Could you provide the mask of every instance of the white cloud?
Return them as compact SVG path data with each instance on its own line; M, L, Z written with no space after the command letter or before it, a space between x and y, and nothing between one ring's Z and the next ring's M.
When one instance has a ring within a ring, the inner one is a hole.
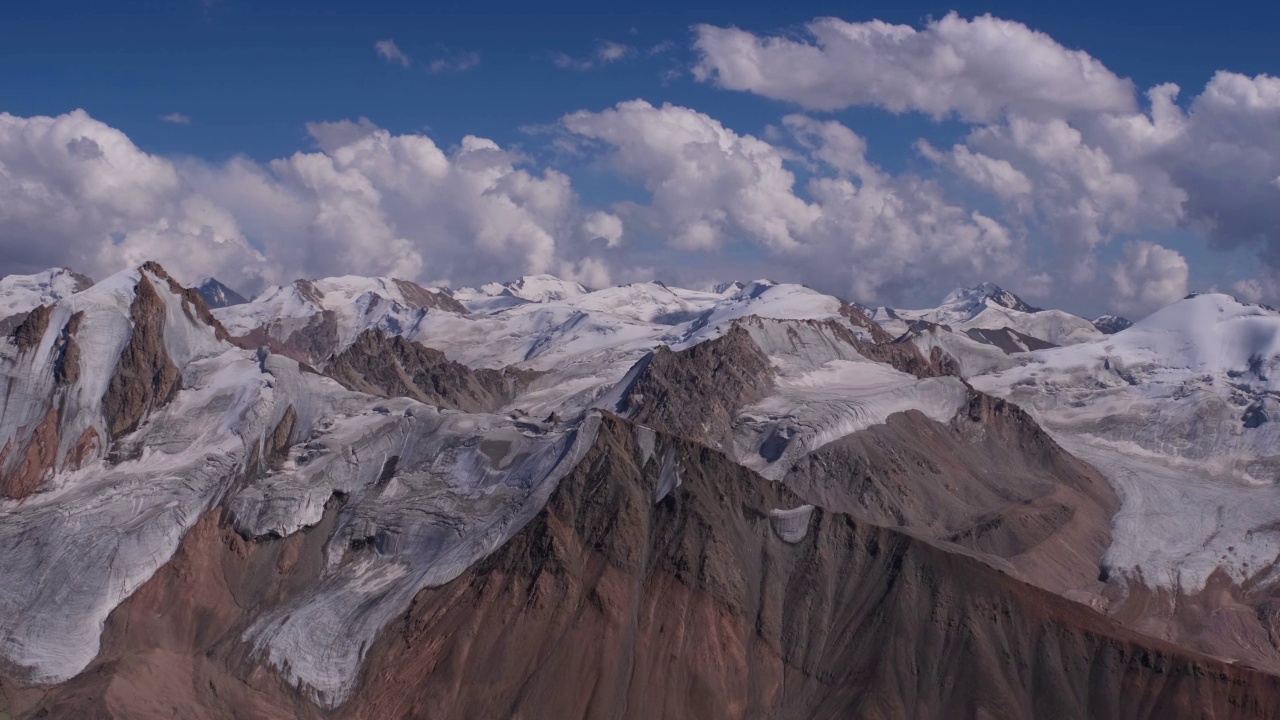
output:
M476 52L467 52L453 57L433 59L427 66L428 71L435 74L462 72L478 67L481 61L480 54Z
M590 56L581 58L575 57L563 52L556 52L551 55L552 62L558 67L568 69L583 71L620 61L636 54L636 49L628 45L607 40L599 40Z
M1169 83L1148 89L1144 107L1133 85L1092 57L1018 23L985 16L967 20L953 14L919 28L876 22L853 23L825 17L808 24L806 36L761 36L733 28L698 26L695 47L699 55L694 75L704 81L822 110L869 104L895 112L920 112L937 119L956 117L973 126L964 140L945 150L919 140L919 153L997 200L1009 224L1054 241L1054 252L1036 251L1066 273L1056 289L1097 287L1109 273L1099 273L1098 249L1115 240L1182 227L1196 230L1217 250L1253 249L1271 269L1280 269L1280 77L1219 72L1184 107L1178 104L1179 87Z
M366 121L313 124L307 127L320 148L261 164L242 157L217 166L191 159L173 161L140 151L124 134L78 111L57 117L0 117L0 253L13 272L67 264L99 276L154 258L187 281L209 273L244 289L289 279L351 273L470 283L538 271L570 275L602 284L609 276L609 257L601 255L621 239L621 227L606 214L582 211L567 176L553 170L530 171L520 157L483 138L466 137L458 148L446 151L424 135L394 135Z
M873 105L895 112L918 111L939 118L955 115L971 121L992 121L1009 111L1034 117L1058 117L1081 112L1129 112L1135 108L1132 83L1113 74L1103 64L1083 51L1067 49L1046 35L1016 23L985 15L969 21L952 13L919 29L877 21L854 23L823 17L808 24L806 40L783 36L763 37L739 29L700 25L695 28L699 60L694 71L696 78L730 89L744 90L816 110L831 110L858 105Z
M71 265L99 276L131 264L140 257L191 267L196 272L218 273L235 280L258 275L264 258L250 246L232 217L190 193L175 164L141 151L125 135L78 110L61 116L24 118L0 112L0 251L8 268L30 271L56 265Z
M181 125L189 125L191 122L191 118L187 115L179 112L175 112L163 116L160 118L163 122Z
M377 40L374 44L375 50L379 57L389 62L399 64L404 67L409 67L411 63L409 56L402 51L392 39Z
M619 43L611 41L602 41L597 48L596 53L596 57L602 63L609 63L618 61L627 57L633 53L634 49L629 46Z
M1111 275L1115 288L1113 299L1113 306L1122 313L1141 316L1186 296L1189 273L1189 268L1185 259L1180 253L1151 242L1138 240L1127 242L1123 249L1123 257L1112 266Z
M739 136L705 114L669 104L659 108L637 99L598 113L582 111L566 116L561 122L573 134L608 144L613 164L623 174L640 180L654 198L645 214L650 223L668 232L671 244L687 249L709 250L720 247L730 235L745 235L767 247L781 248L796 245L795 235L815 221L818 211L793 194L794 175L783 167L781 154L772 146L749 135Z
M589 239L603 239L608 247L617 247L621 242L624 230L622 220L615 215L605 212L598 211L588 214L583 223L583 230Z
M770 266L825 289L867 299L883 295L932 296L937 278L1007 275L1018 263L1019 245L996 220L948 203L935 183L912 176L891 176L866 160L866 141L841 124L791 115L783 125L815 172L801 193L786 162L797 153L753 136L736 133L705 114L675 105L654 106L638 99L601 112L577 112L562 118L563 127L581 142L598 147L618 173L639 181L652 196L648 205L625 204L615 209L625 220L665 240L678 251L736 251L744 241L764 249Z

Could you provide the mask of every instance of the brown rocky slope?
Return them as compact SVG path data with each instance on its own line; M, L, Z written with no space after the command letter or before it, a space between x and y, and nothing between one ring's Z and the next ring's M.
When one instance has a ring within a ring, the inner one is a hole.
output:
M772 513L800 506L801 498L699 445L660 435L648 453L644 429L616 418L605 418L595 445L538 516L503 548L447 585L423 591L370 651L359 690L330 716L344 718L1088 718L1280 718L1280 679L1189 653L1131 632L1090 609L1019 581L955 545L939 544L818 507L798 526ZM100 659L75 680L55 688L0 692L0 705L18 717L150 718L155 717L322 717L326 715L246 656L238 637L246 616L286 595L316 568L325 523L285 540L244 541L220 525L215 511L189 533L178 556L110 617ZM681 484L654 503L667 456L680 468Z

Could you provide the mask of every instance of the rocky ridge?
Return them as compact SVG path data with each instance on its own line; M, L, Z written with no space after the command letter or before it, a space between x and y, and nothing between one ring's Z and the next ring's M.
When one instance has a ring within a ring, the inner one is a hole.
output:
M1265 339L1274 314L1241 306L1173 313L1191 324L1156 323L1063 348L1029 330L1076 326L989 288L970 311L1049 324L984 328L916 319L900 334L859 307L799 286L759 281L702 292L649 283L591 291L538 277L475 297L391 279L336 278L277 287L242 305L213 309L153 263L27 310L0 351L6 392L0 399L0 531L0 573L17 581L0 590L0 710L14 717L652 717L1182 717L1275 717L1277 646L1265 628L1277 595L1262 561L1277 554L1251 515L1220 529L1250 563L1210 560L1213 539L1171 585L1135 544L1135 531L1158 532L1141 502L1175 509L1182 500L1149 491L1151 467L1178 469L1131 423L1098 424L1070 401L1132 402L1179 388L1191 418L1234 417L1230 432L1196 435L1179 462L1203 464L1228 449L1219 482L1266 473L1275 346ZM1195 353L1180 364L1215 380L1193 389L1160 358L1170 333L1192 338L1190 347L1236 347L1240 357ZM1123 439L1155 454L1155 465L1117 464L1108 453Z

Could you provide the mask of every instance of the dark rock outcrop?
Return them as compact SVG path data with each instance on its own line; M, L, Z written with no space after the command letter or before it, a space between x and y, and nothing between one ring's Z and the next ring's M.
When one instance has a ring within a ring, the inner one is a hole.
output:
M280 345L290 350L284 354L314 366L324 363L338 349L339 341L336 313L329 310L325 310L309 318L306 326L292 332Z
M1060 593L1089 587L1095 595L1103 590L1097 580L1102 556L1110 542L1110 524L1119 502L1109 484L1094 469L1065 452L1026 413L1013 404L971 390L969 402L948 424L938 423L916 411L894 414L884 423L837 440L798 460L787 472L784 482L808 502L852 514L883 525L908 527L924 535L1009 560L1023 578Z
M14 327L9 336L20 352L26 352L38 346L47 329L53 313L53 306L46 306L42 305L35 308L22 317L21 321Z
M734 325L722 336L676 352L662 345L641 360L642 367L623 397L618 410L635 422L716 447L731 447L732 422L740 409L766 396L773 383L773 372L769 361L742 326Z
M210 277L194 288L201 298L209 308L215 309L247 303L247 299L215 278Z
M17 440L22 448L15 461L10 459L12 443L0 450L0 497L22 499L35 493L52 473L56 463L58 447L58 412L51 408L29 433L24 428L20 429ZM9 468L12 463L12 468L6 471L2 468Z
M415 309L438 309L464 315L469 313L466 307L446 292L440 291L433 292L413 282L400 279L393 279L393 281L411 307Z
M164 342L164 331L166 306L144 272L137 284L134 299L129 310L133 326L129 341L122 352L102 402L109 438L113 440L136 429L140 421L151 408L165 405L179 389L180 372L166 353Z
M1006 327L997 329L970 328L963 332L966 336L977 342L997 347L1007 354L1053 348L1057 345Z
M1093 320L1092 323L1098 330L1108 335L1123 331L1133 325L1132 321L1124 317L1112 315L1103 315Z
M361 334L353 344L326 366L325 373L352 390L385 397L410 397L436 406L472 412L492 412L505 405L537 377L538 373L511 367L500 369L475 369L448 359L443 352L407 340L399 336L388 337L374 329Z

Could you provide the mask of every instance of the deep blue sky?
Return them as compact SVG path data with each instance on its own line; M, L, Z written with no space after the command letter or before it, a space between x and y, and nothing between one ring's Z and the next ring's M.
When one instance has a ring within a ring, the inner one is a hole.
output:
M596 2L416 2L397 0L283 2L279 0L48 0L38 3L7 3L0 11L0 110L19 115L56 115L79 107L124 132L144 150L170 156L191 155L215 161L243 153L261 161L313 148L304 128L306 122L365 117L393 131L427 131L443 147L454 145L466 134L482 135L548 159L546 147L527 131L578 109L598 110L632 98L680 104L708 113L736 131L757 134L791 110L781 103L696 83L689 75L691 24L733 25L760 32L786 31L820 15L918 25L953 10L967 17L986 13L1024 23L1069 47L1083 49L1143 89L1170 80L1182 86L1184 103L1220 68L1250 74L1280 72L1275 50L1280 4L1253 2L1202 4L1157 2L886 2L840 3L802 1L754 9L743 3L657 0L620 9ZM919 136L944 144L958 138L965 128L914 115L894 116L871 108L831 114L868 138L871 158L893 172L924 162L910 149ZM1185 234L1173 233L1161 240L1189 256L1195 286L1250 274L1248 255L1213 253ZM557 52L584 58L605 39L644 48L672 42L675 49L582 72L557 67L552 58ZM557 160L589 203L605 203L631 192L603 174ZM482 64L465 73L430 74L425 62L477 52ZM407 69L376 57L373 42L391 37L416 63ZM159 118L174 111L191 117L190 125L168 124Z
M469 132L507 143L520 141L520 126L549 122L574 109L599 109L635 97L683 104L709 113L742 132L757 132L785 111L776 103L695 83L688 75L664 82L664 71L687 66L691 24L704 22L772 32L824 15L915 24L954 10L965 16L990 13L1046 32L1065 45L1085 49L1119 74L1133 78L1141 88L1170 80L1196 92L1217 68L1252 74L1278 70L1274 51L1280 4L1252 2L1201 4L1156 2L878 2L856 3L798 2L757 10L735 2L647 2L620 13L600 2L414 2L399 0L281 2L269 0L49 0L39 3L8 3L0 13L0 109L19 115L57 114L79 107L125 132L145 150L217 159L241 152L262 160L298 150L308 121L365 116L394 131L429 129L438 142L450 144ZM940 132L924 119L863 111L837 114L871 139L872 152L889 165L917 135ZM560 69L551 62L552 53L586 56L600 39L648 47L668 40L677 44L674 53L622 62L586 73ZM481 53L482 65L467 73L432 75L419 66L407 70L380 60L372 51L373 41L389 37L416 60L472 51ZM168 126L157 118L174 111L194 118L191 126Z

